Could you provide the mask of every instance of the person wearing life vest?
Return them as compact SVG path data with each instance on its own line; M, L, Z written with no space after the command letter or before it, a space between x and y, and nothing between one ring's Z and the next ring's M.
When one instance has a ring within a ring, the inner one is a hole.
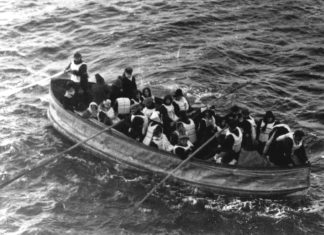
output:
M299 130L294 131L296 132L290 132L286 134L277 137L269 150L269 159L273 164L277 166L284 167L309 164L305 149L303 145L303 140L305 135L303 131Z
M190 141L188 136L184 135L183 136L179 136L179 143L175 145L174 144L173 153L175 154L181 158L183 160L187 158L192 151L193 149L193 145Z
M179 111L188 111L189 109L189 104L186 98L185 98L181 89L177 89L175 92L174 97L174 101L179 107Z
M143 126L144 122L143 118L142 118L138 116L133 116L131 119L131 126L130 126L128 135L132 138L140 142L142 142L144 138L144 135L142 131L143 130Z
M134 98L135 98L137 87L135 76L132 75L133 71L134 70L130 67L126 67L122 76L119 76L120 82L121 80L122 92L122 97L126 97L130 99L130 100Z
M73 112L75 110L77 102L76 101L75 97L76 92L75 89L75 85L73 81L68 81L66 85L66 89L62 102L64 108Z
M272 146L277 137L288 133L292 131L291 130L289 126L285 124L276 124L273 128L269 135L269 138L265 145L265 146L263 150L262 156L263 158L267 158L268 153L269 149L274 149L273 146Z
M200 145L207 141L217 130L216 121L212 111L208 109L204 111L203 110L202 116L200 120L198 125L197 132L198 145Z
M149 87L145 87L144 89L143 87L142 94L142 98L144 103L146 99L152 99L154 103L155 101L155 97L152 95L151 90Z
M172 152L174 147L175 146L171 145L165 134L164 135L163 130L161 126L157 126L154 131L153 134L152 140L151 141L150 146L158 148L160 150L166 151L168 152Z
M189 118L188 117L186 111L180 111L179 114L179 118L178 122L182 122L187 134L189 137L191 143L194 144L196 143L197 139L196 130L196 126L193 120Z
M103 77L99 74L97 74L99 73L95 74L96 84L93 85L91 89L93 98L93 101L97 103L98 104L102 103L105 100L110 98L111 91L111 87L106 84Z
M144 115L146 115L149 119L151 115L156 109L155 110L155 105L152 98L148 98L146 99L145 99L143 103L144 105L144 107L142 111Z
M164 133L169 137L171 133L175 130L175 124L179 119L180 118L176 115L179 114L179 107L173 100L171 95L166 95L163 100L163 103L159 110L160 110L162 116L163 126Z
M90 119L94 119L98 120L98 107L97 103L93 102L92 101L89 105L88 109L81 115L84 118Z
M264 147L269 138L269 135L274 126L280 122L277 122L274 115L271 111L267 111L261 120L257 123L256 132L256 138L258 142L258 146L257 149L260 154L262 154L264 149Z
M219 159L222 164L225 164L234 165L237 163L241 149L242 141L243 139L243 135L241 130L237 125L237 119L236 121L234 117L232 117L227 120L228 128L225 132L223 143L221 145L220 153L217 157L217 158L216 162L220 162L218 160Z
M177 122L176 125L176 130L172 132L172 134L170 136L170 143L173 145L175 145L179 143L179 137L181 136L185 136L185 135L189 137L187 134L186 130L182 122Z
M87 93L88 87L88 78L87 67L86 63L84 63L82 59L82 55L78 52L77 51L74 55L74 59L72 60L71 61L67 67L66 66L65 72L71 74L71 80L77 84L79 84L82 90L82 92Z
M153 135L154 131L157 126L162 126L162 122L160 116L160 112L156 111L154 111L150 117L149 120L149 122L147 130L145 137L143 141L143 145L144 144L148 146L149 146L153 137Z
M143 101L142 94L140 90L133 91L135 92L135 93L132 99L131 100L131 105L138 105L138 104L142 105Z
M111 125L116 123L120 121L120 120L116 115L114 110L111 105L111 100L109 99L107 99L101 102L99 106L98 120L103 123L107 125Z
M254 119L250 114L249 110L247 108L243 108L242 110L242 114L243 115L239 116L239 121L238 125L241 129L243 134L242 148L249 151L253 151L255 149L256 139L256 123Z

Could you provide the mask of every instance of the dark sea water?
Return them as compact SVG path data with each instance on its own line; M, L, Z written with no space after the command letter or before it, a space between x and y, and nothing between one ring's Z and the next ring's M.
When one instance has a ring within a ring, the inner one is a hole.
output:
M128 65L134 66L135 73L141 73L138 83L168 88L181 87L194 97L209 92L220 92L236 83L248 81L254 82L239 90L218 106L223 110L225 105L236 104L249 107L255 117L259 117L267 110L273 110L277 118L295 128L301 128L307 132L308 153L312 164L311 187L307 195L301 199L246 199L213 195L189 186L169 182L159 189L136 211L131 213L129 209L147 193L162 178L99 160L82 149L76 149L44 168L27 175L0 191L0 234L267 234L324 234L324 74L324 0L288 0L268 1L264 0L166 1L129 1L43 0L7 1L1 0L0 5L0 93L36 82L64 69L75 51L80 51L88 64L91 80L98 71L109 83ZM73 145L54 130L46 116L48 104L48 81L9 97L0 96L0 181L4 182L16 173ZM99 227L106 220L107 225Z

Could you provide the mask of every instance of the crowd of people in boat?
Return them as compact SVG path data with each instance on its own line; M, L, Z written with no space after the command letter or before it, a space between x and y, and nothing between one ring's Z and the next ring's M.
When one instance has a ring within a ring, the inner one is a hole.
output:
M177 89L173 94L167 94L162 98L154 96L149 87L145 87L142 91L138 90L132 67L127 67L122 74L110 85L106 84L104 78L99 74L95 75L96 83L89 87L87 68L80 53L75 53L74 58L68 66L65 71L71 74L71 81L67 82L62 103L65 108L78 113L84 118L101 122L107 125L113 125L113 128L146 145L157 149L176 154L182 159L186 158L200 146L205 145L195 157L215 161L222 164L231 165L237 164L241 151L258 151L261 157L265 159L273 165L283 167L309 164L303 142L305 134L302 130L292 131L288 125L279 122L271 111L267 111L261 119L257 121L251 116L248 109L235 106L231 107L228 113L224 115L219 115L214 108L203 107L198 109L193 109L184 95L181 89ZM90 104L84 111L79 106L80 104Z

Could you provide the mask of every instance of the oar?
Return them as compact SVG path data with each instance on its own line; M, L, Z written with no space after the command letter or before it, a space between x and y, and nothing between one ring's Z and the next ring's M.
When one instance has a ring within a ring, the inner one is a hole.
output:
M62 155L68 152L86 142L107 131L108 131L116 125L119 123L117 123L104 129L89 137L84 140L80 141L67 149L53 156L48 159L42 161L38 164L30 169L27 169L17 174L11 178L11 179L0 185L0 189L1 189L18 179L27 174L41 167L43 167L47 165L57 159Z
M2 92L1 96L9 97L10 96L14 94L18 93L23 90L34 86L44 81L53 79L58 77L64 74L64 71L62 71L60 72L55 74L49 77L47 77L45 78L30 84L23 87L18 88L11 90L7 90L9 91Z
M157 184L147 193L145 197L138 202L133 206L133 210L126 218L130 217L141 204L149 197L153 194L156 189L160 186L171 176L184 165L194 157L196 156L198 152L199 152L207 145L216 137L226 130L226 127L219 132L216 133L202 145L192 153L189 157L184 160L171 171ZM100 228L104 227L107 223L108 223L113 219L109 219L109 220L101 224Z

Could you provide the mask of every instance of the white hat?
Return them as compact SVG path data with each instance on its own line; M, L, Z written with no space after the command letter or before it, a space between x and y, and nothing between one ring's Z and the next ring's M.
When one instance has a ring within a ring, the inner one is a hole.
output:
M162 123L162 122L159 116L160 112L158 111L153 111L149 119L156 122Z

